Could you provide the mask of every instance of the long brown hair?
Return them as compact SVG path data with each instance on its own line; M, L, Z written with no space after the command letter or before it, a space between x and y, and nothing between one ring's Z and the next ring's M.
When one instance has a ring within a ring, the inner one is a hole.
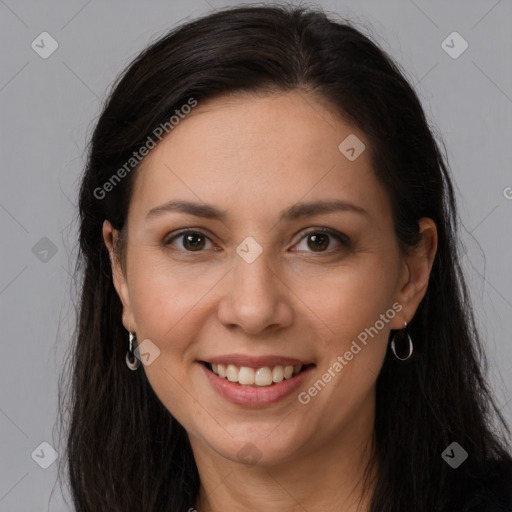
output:
M299 88L313 92L363 131L370 140L374 171L385 187L392 205L396 235L403 251L418 242L418 219L429 216L438 228L438 249L426 295L408 329L415 345L415 360L403 366L388 354L377 381L375 436L381 465L371 507L372 512L439 511L450 502L451 470L439 454L455 440L470 454L457 474L471 473L489 459L509 460L509 445L495 432L496 426L510 434L492 398L482 370L485 360L459 258L457 242L458 219L452 182L445 159L427 123L420 101L397 65L362 32L349 23L329 19L322 11L286 6L256 6L223 9L174 29L144 50L120 76L110 94L92 136L79 196L79 253L76 265L79 298L77 326L67 372L62 375L61 417L66 429L66 459L71 493L76 511L83 512L143 510L147 512L184 512L196 504L200 481L187 434L155 395L143 371L132 372L126 367L127 333L121 322L122 307L113 285L109 255L102 239L102 223L106 218L123 234L136 166L101 198L98 191L172 114L191 98L200 102L230 92L290 91Z

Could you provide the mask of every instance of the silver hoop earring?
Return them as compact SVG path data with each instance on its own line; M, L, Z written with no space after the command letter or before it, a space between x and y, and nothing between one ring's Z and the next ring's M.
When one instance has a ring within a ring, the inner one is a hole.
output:
M136 338L134 334L129 330L129 348L126 354L125 361L126 359L126 364L130 370L134 371L138 369L141 363L141 361L137 358L135 356L133 352L133 342L135 341L136 346Z
M406 361L412 356L413 352L413 344L409 334L406 332L407 322L405 322L404 328L396 332L391 341L390 347L396 359L402 361ZM396 347L397 342L403 348L405 340L407 340L408 344L408 352L405 357L401 357L397 354Z

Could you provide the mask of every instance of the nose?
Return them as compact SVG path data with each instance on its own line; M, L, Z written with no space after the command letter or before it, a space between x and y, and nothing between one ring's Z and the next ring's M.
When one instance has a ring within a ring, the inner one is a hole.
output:
M289 326L293 320L293 294L281 276L270 267L268 259L264 251L256 260L249 263L237 255L234 259L234 267L225 281L225 291L218 307L218 318L223 325L232 329L235 325L249 334L258 334L266 330L277 329Z

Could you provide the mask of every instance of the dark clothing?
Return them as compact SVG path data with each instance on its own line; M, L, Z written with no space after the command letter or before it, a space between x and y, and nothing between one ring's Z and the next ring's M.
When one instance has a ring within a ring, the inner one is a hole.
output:
M445 512L512 512L512 463L507 461L500 462L494 461L476 469L469 466L461 473L457 468L451 476L450 491L451 497L450 504L446 507Z

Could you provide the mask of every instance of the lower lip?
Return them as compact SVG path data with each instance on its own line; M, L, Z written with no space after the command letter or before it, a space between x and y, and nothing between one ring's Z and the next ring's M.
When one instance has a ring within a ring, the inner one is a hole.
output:
M233 404L250 407L264 407L276 403L292 393L299 387L308 376L310 371L314 366L309 367L295 376L269 386L257 386L241 385L230 381L217 375L208 369L203 363L199 363L212 386L218 393Z

